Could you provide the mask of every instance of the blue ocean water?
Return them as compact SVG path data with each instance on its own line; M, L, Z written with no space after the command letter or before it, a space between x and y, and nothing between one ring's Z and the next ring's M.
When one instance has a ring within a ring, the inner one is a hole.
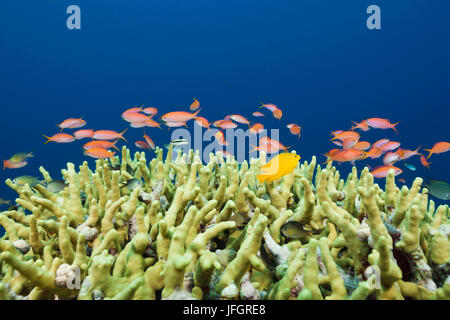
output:
M372 130L362 133L362 140L373 142L384 137L401 142L406 149L431 148L436 141L449 141L450 89L450 25L448 21L449 1L316 0L248 1L174 0L97 1L75 0L3 0L0 6L0 55L1 157L6 159L16 152L33 151L35 155L24 168L0 171L0 197L13 200L17 195L2 182L6 179L22 175L40 176L38 169L42 164L56 180L68 161L78 165L87 160L93 166L94 160L83 155L80 141L68 144L44 143L42 134L51 135L59 131L56 124L69 117L83 117L87 122L86 128L123 130L129 126L119 116L125 109L143 104L157 107L160 115L169 111L186 110L194 97L202 104L201 115L212 121L234 113L242 114L253 120L252 114L262 102L277 104L285 114L280 121L267 114L262 121L266 128L280 128L280 139L284 145L291 146L306 160L317 154L320 163L327 159L322 155L335 146L329 142L331 130L351 128L352 122L372 117L388 118L393 122L401 121L397 127L399 135L390 130ZM431 170L424 169L416 156L407 162L416 165L417 171L411 172L399 163L404 172L401 176L410 184L416 175L450 181L449 165L450 153L431 156ZM368 30L366 26L366 8L373 3L381 7L382 30ZM66 26L66 8L74 4L81 8L81 30L68 30ZM146 131L159 146L170 141L170 131L150 128ZM133 152L137 150L133 142L142 138L142 129L129 129L125 135ZM302 135L299 140L288 132L286 124L292 122L302 125ZM358 169L367 164L375 166L382 162L378 160L357 162ZM346 162L337 168L345 174L352 166Z

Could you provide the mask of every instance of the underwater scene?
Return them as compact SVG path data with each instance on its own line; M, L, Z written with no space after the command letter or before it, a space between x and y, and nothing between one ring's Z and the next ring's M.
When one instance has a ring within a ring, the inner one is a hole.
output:
M0 179L0 300L450 300L450 164L450 30L448 1L320 0L253 1L179 0L92 1L4 0L0 5L0 85L2 165Z

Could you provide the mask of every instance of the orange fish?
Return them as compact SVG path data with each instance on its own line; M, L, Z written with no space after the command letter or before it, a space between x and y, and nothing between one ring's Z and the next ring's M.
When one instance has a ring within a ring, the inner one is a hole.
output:
M219 144L224 145L228 145L228 144L225 139L224 133L222 131L218 130L214 135L217 140L218 140Z
M148 115L152 116L158 113L158 109L154 107L146 107L148 108L144 108L142 111Z
M198 100L194 98L193 97L194 101L190 106L191 107L189 107L191 111L193 111L197 110L200 106L200 104Z
M283 114L281 109L277 109L273 111L272 114L276 119L281 119Z
M263 132L264 126L262 124L258 123L254 123L251 127L250 129L250 133L253 134L257 134L261 132L262 130Z
M343 143L337 140L333 140L335 141L331 141L332 143L338 146L342 147L343 144L341 144Z
M398 154L393 152L387 152L383 158L383 162L385 165L390 164L392 164L399 160L400 158Z
M396 152L399 156L400 159L405 160L415 155L421 155L418 151L421 147L420 145L418 148L414 150L410 150L399 148Z
M365 141L360 141L356 143L353 147L353 149L359 150L363 150L363 151L368 149L372 146L371 145L369 142Z
M222 129L230 129L235 128L238 126L233 121L229 120L218 120L213 123L213 125Z
M199 126L209 129L210 125L209 121L205 118L200 116L196 116L198 117L195 117L195 121Z
M106 149L96 147L98 148L95 148L85 149L83 153L84 155L89 156L93 158L101 159L110 158L114 156L115 152L111 152Z
M400 142L393 141L389 141L386 143L379 147L384 152L391 151L398 148L400 146Z
M9 160L3 160L3 171L5 168L12 169L21 168L27 165L28 163L27 161L13 162L12 162Z
M406 183L406 180L404 179L399 179L397 180L403 183Z
M260 112L256 111L252 113L253 116L258 117L264 117L264 114Z
M296 124L295 124L292 123L287 125L287 128L289 128L291 134L296 135L297 135L299 140L300 136L301 126L299 126Z
M74 136L76 140L87 138L92 138L94 134L94 131L91 129L81 129L83 130L78 130L74 132Z
M358 142L358 138L347 138L342 140L342 145L343 149L350 149L354 147L357 143ZM361 149L356 149L359 150Z
M441 141L443 142L438 142L433 145L432 149L424 149L424 150L429 152L429 154L427 158L428 159L430 158L432 154L438 154L446 152L450 150L450 144L449 142Z
M380 148L384 145L389 142L389 139L381 139L372 144L373 147Z
M71 129L83 127L85 124L86 126L86 121L81 118L68 118L61 123L57 125L57 126L61 128L61 130L67 128Z
M162 120L166 122L175 122L177 123L186 122L190 120L195 118L200 111L201 110L198 110L194 113L192 113L181 111L170 112L165 114L161 117Z
M45 144L51 141L53 142L60 143L69 143L74 141L75 139L72 135L65 133L58 133L56 134L55 134L51 137L49 137L45 135L42 135L48 140L43 144Z
M333 160L331 161L342 162L347 162L352 161L359 160L364 158L366 154L364 151L352 149L347 149L345 150L335 151L333 150L326 155L328 159L326 160L328 161Z
M341 130L337 130L335 131L331 131L331 134L329 135L335 136L345 131Z
M126 129L118 134L116 131L110 130L99 130L94 132L94 134L93 138L99 140L109 140L122 139L126 141L127 141L123 136L123 134L128 130Z
M250 122L244 117L240 115L234 114L227 116L234 121L242 124L246 124L250 126Z
M266 144L270 145L270 146L280 150L288 151L287 149L291 147L285 147L283 144L276 140L271 139L267 137L266 138L268 139L261 138L260 140L260 144Z
M430 166L431 162L428 162L426 158L422 155L420 157L420 161L423 166L429 169L430 169L429 164Z
M264 152L267 154L271 154L279 152L281 149L278 147L274 146L270 144L263 144L259 146L250 145L254 148L251 151L250 149L250 153L258 151L263 152Z
M369 127L366 121L365 122L364 120L359 123L358 123L354 121L352 121L354 124L355 125L351 127L351 130L360 129L363 131L368 131L369 129Z
M358 132L352 131L343 131L339 133L334 135L334 137L330 140L337 140L335 139L342 141L346 139L358 139L359 141L360 135Z
M143 137L146 143L153 149L155 149L155 144L151 138L147 135L144 133Z
M377 158L381 157L383 153L383 151L379 148L372 146L372 147L366 154L366 158L376 159Z
M146 149L150 150L152 148L144 141L136 141L135 144L135 146L142 149Z
M390 169L394 170L395 176L396 176L402 173L403 171L402 169L389 165L383 165L385 166L380 166L375 168L370 172L374 177L379 178L383 178L387 176Z
M276 105L272 104L263 104L262 102L260 108L264 107L265 108L271 111L272 112L276 110L277 109L279 108Z
M131 123L140 122L144 122L152 117L138 112L129 112L125 114L121 117L126 121Z
M94 148L99 148L106 149L113 148L119 151L120 151L116 144L118 141L119 140L114 141L114 142L102 140L95 140L87 142L83 146L83 148L86 150Z
M401 122L400 121L394 124L391 124L389 119L377 118L368 118L370 119L366 119L365 121L369 126L373 128L384 129L393 129L398 135L398 132L395 127L397 125Z
M161 124L157 122L150 118L151 119L148 119L144 122L145 126L150 127L157 127L161 129Z

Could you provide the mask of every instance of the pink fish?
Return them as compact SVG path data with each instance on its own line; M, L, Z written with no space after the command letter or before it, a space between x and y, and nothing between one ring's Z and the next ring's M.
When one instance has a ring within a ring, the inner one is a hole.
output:
M9 160L3 160L3 171L5 168L12 169L21 168L27 165L28 163L27 161L13 162L12 162Z
M126 129L118 134L116 131L110 130L99 130L94 132L94 134L93 138L99 140L111 140L122 139L126 141L127 141L123 136L123 134L128 130Z
M57 125L57 126L61 128L61 130L67 128L71 129L83 127L85 124L86 126L86 121L81 118L70 118L63 121L63 122Z
M144 108L142 111L148 115L151 115L152 116L158 113L158 109L154 107L146 107L148 108Z
M390 121L389 119L377 118L368 118L370 119L366 119L365 121L369 126L373 128L384 129L393 129L398 135L398 132L395 127L400 121L394 124L390 123Z
M48 140L43 144L45 144L51 141L53 142L60 143L69 143L74 141L75 139L72 135L65 133L58 133L56 134L55 134L51 137L49 137L45 135L42 135Z
M74 132L74 138L78 140L86 138L92 138L94 135L94 130L90 129L82 129Z
M264 114L260 112L256 111L252 113L253 116L258 117L264 117Z

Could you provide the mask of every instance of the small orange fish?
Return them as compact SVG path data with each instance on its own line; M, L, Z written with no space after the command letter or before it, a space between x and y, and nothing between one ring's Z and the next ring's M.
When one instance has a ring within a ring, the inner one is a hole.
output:
M213 123L213 125L222 129L232 129L237 127L237 124L230 120L218 120Z
M217 140L218 140L219 144L224 145L228 145L228 143L226 142L224 133L222 131L218 130L214 135Z
M331 131L331 134L330 135L334 136L334 137L339 134L345 131L341 130L337 130L335 131Z
M116 144L118 141L119 140L112 141L114 142L103 140L92 140L94 141L90 141L84 144L83 147L85 150L95 148L99 148L106 149L113 148L119 151L121 150L116 146Z
M150 127L156 127L161 129L161 124L157 122L152 119L148 119L144 122L145 126Z
M396 176L402 173L403 171L402 169L389 165L383 165L385 166L380 166L373 169L370 173L376 178L382 178L387 177L389 170L394 170L395 176Z
M276 110L277 109L279 108L276 105L272 104L263 104L262 102L260 108L264 107L265 108L271 111L272 112Z
M12 169L21 168L27 165L29 163L26 161L16 162L12 162L9 160L3 160L3 171L5 168Z
M400 122L400 121L394 124L390 123L390 121L389 119L377 118L368 118L370 119L366 119L365 121L368 125L369 126L373 128L384 129L393 129L398 135L398 132L396 128L395 128Z
M144 122L152 117L138 112L129 112L125 114L122 117L124 120L131 123L136 122Z
M84 150L83 154L90 157L100 159L104 159L113 157L115 154L115 152L111 152L106 149L96 147L98 148L94 148L86 149Z
M372 148L366 153L366 158L376 159L382 156L383 152L380 148L376 147L375 148L372 144Z
M348 162L362 159L367 155L364 151L352 149L344 149L344 150L329 152L327 156L327 162L333 160L331 161L342 162Z
M339 133L334 135L334 137L330 140L337 140L335 139L342 141L346 139L358 139L359 141L360 135L358 132L352 131L343 131Z
M257 134L263 131L264 127L262 124L258 123L254 123L251 127L249 131L250 131L251 134Z
M146 143L153 149L155 149L155 144L151 138L147 135L144 133L143 137Z
M74 132L74 138L78 140L86 138L92 138L94 135L94 130L90 129L82 129Z
M150 150L152 148L144 141L136 141L135 144L135 146L142 149L146 149Z
M347 138L342 140L342 145L343 149L352 149L358 142L358 138ZM360 150L362 149L358 149L356 150Z
M369 142L365 141L360 141L356 143L353 147L353 149L359 150L363 150L364 151L370 148L371 146L371 144Z
M296 135L297 135L299 140L300 136L301 126L297 126L299 125L292 123L287 125L287 128L289 128L291 134Z
M193 97L194 101L190 106L191 107L189 107L191 111L193 111L197 110L200 106L200 104L198 100L194 98Z
M272 114L276 119L281 119L283 114L281 109L277 109L273 111Z
M399 179L397 180L403 183L406 183L406 180L401 178L402 179Z
M45 135L42 135L48 140L43 144L45 144L51 141L53 142L60 143L69 143L74 141L75 139L72 135L65 133L58 133L56 134L55 134L51 137L49 137Z
M250 149L250 153L258 151L263 152L264 152L267 154L271 154L280 152L282 150L278 147L270 144L263 144L258 146L250 145L254 148L251 150Z
M158 113L158 109L154 107L148 107L141 110L146 114L152 116Z
M432 149L424 149L424 150L429 152L429 154L427 158L428 159L430 158L432 154L438 154L446 152L450 150L450 144L449 142L441 141L443 142L438 142L433 145Z
M240 115L234 114L227 116L234 121L242 124L246 124L250 126L250 122L244 117Z
M93 138L99 140L109 140L122 139L126 141L127 141L123 136L123 134L128 130L126 129L118 134L116 131L110 130L99 130L94 132L94 134Z
M399 148L396 152L401 160L405 160L415 155L421 155L418 151L421 147L420 145L418 148L414 150L410 150Z
M364 120L359 123L358 123L354 121L352 121L354 124L355 125L351 127L351 130L360 129L363 131L368 131L369 129L369 127L366 121L365 122Z
M166 122L175 122L177 123L186 122L190 120L195 118L200 111L200 109L193 113L192 113L181 111L170 112L165 114L161 117L162 120Z
M260 139L260 145L263 144L263 145L265 144L269 145L274 148L280 150L288 151L287 149L291 147L285 147L283 144L276 140L271 139L267 137L263 138Z
M393 152L387 152L383 158L383 162L385 165L392 164L399 160L400 160L400 158L398 154Z
M372 144L373 147L380 148L384 145L389 142L389 139L381 139Z
M426 158L422 155L420 157L420 161L423 166L429 169L431 168L429 167L431 163L432 162L428 162Z
M199 126L209 129L210 125L209 121L205 118L200 116L196 116L198 117L195 117L195 121Z
M252 113L253 116L258 117L264 117L264 114L260 112L256 111Z
M389 141L386 143L379 147L384 152L391 151L398 148L400 146L400 142L393 141Z
M83 127L85 124L86 126L86 121L81 118L68 118L61 123L57 125L57 126L61 128L61 130L68 128L71 129Z

